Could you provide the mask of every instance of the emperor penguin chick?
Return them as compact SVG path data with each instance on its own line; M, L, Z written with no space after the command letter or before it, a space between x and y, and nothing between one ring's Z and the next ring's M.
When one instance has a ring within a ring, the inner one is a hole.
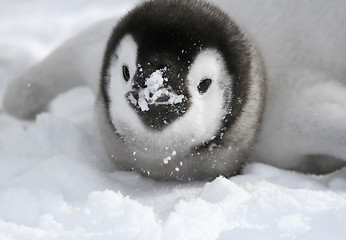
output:
M211 179L220 175L229 176L239 173L253 147L261 122L266 88L264 67L258 52L242 30L221 10L203 1L193 0L153 0L142 3L127 14L114 26L114 20L101 22L68 41L39 63L15 79L10 83L4 98L4 109L11 114L23 118L32 118L43 109L45 109L48 102L60 93L77 86L87 84L98 94L96 102L96 117L100 131L100 136L108 154L115 162L119 169L136 171L144 175L163 180L190 180Z
M162 0L153 0L141 4L122 18L114 28L108 41L103 61L99 95L97 101L96 112L102 140L109 155L116 163L119 168L125 170L133 170L157 179L168 180L195 180L215 178L220 175L229 176L239 173L253 146L260 124L264 105L265 85L265 77L264 68L260 57L254 46L239 27L222 10L202 1Z

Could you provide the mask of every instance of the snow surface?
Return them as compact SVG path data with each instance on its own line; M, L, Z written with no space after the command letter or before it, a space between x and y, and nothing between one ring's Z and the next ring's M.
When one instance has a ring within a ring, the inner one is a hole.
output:
M156 182L133 173L117 171L112 163L106 156L99 141L92 113L94 97L88 89L80 88L67 93L55 100L50 113L39 115L36 121L31 123L16 120L0 110L0 240L26 239L166 239L266 239L346 239L346 169L324 176L306 175L278 169L267 165L256 163L247 166L242 175L227 179L220 177L211 182L196 182L183 184ZM7 81L27 67L40 59L67 37L84 28L90 23L108 16L121 14L136 1L92 0L57 1L31 0L2 0L0 11L0 101L3 94Z

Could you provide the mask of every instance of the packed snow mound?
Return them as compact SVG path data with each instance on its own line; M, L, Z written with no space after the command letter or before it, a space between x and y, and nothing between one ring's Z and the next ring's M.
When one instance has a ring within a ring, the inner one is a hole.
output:
M82 88L69 92L55 101L52 107L52 113L39 115L36 121L24 128L22 122L18 122L3 113L0 118L0 239L152 239L229 239L233 238L249 239L253 237L260 239L296 238L313 239L321 235L333 239L342 239L346 231L344 227L346 216L346 168L328 176L313 176L282 170L263 164L252 164L247 166L242 175L227 179L220 177L211 182L179 183L159 182L142 177L134 173L117 171L105 154L97 136L97 131L92 115L92 96L90 90ZM76 108L85 110L83 119L78 119L79 112L74 113L73 106L69 109L63 108L77 95L84 96Z
M9 116L0 109L0 240L73 239L154 239L196 239L200 240L223 239L325 239L342 240L346 234L346 168L325 176L305 175L257 163L246 166L242 175L227 179L220 177L211 182L194 182L188 183L158 182L130 172L117 171L113 163L107 158L99 139L93 115L94 97L88 89L79 88L62 95L53 102L50 112L39 115L35 122L23 122ZM44 56L67 36L84 28L86 23L122 12L130 6L131 1L100 1L96 4L92 1L49 1L35 0L28 2L21 0L7 1L0 10L0 18L2 23L0 45L0 60L0 102L7 81L25 67ZM39 28L32 27L26 19L33 17ZM53 26L45 23L54 17ZM13 12L22 17L14 20ZM47 35L47 28L52 30Z
M20 124L1 130L0 142L1 150L0 231L4 239L163 239L227 239L241 235L244 239L253 236L262 239L288 238L316 236L317 232L323 232L334 239L346 233L344 229L346 214L346 187L345 170L326 177L309 176L281 170L262 164L253 164L246 167L243 175L227 179L220 177L210 183L197 183L181 184L156 182L139 176L134 173L118 172L104 155L98 141L91 130L95 128L91 118L84 123L76 124L71 121L48 114L39 115L36 122L24 130Z

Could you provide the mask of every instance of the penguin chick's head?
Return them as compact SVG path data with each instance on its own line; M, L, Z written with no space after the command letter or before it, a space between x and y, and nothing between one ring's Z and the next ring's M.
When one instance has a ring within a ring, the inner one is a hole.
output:
M152 0L141 4L126 15L113 30L107 45L102 72L101 97L106 106L106 113L116 133L125 141L146 149L152 147L151 158L155 158L155 154L160 155L161 148L173 145L179 153L203 146L220 145L225 132L229 130L241 114L246 103L248 95L252 47L244 37L240 30L228 16L219 9L202 1L193 0L189 1L179 0Z

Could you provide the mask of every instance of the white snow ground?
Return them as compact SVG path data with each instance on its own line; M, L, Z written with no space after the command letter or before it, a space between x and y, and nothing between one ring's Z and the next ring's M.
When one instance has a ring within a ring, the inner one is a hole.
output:
M93 97L89 90L82 88L71 91L54 101L51 112L39 115L37 121L30 123L19 121L7 115L0 109L0 240L25 239L166 239L266 239L346 239L346 168L328 176L311 176L282 170L263 164L251 164L245 168L243 175L227 179L221 177L212 182L197 182L185 184L156 182L133 173L117 171L105 155L100 145L92 115ZM40 59L65 39L94 21L120 14L133 5L135 1L98 0L51 1L39 0L0 0L0 103L7 81L27 67Z

